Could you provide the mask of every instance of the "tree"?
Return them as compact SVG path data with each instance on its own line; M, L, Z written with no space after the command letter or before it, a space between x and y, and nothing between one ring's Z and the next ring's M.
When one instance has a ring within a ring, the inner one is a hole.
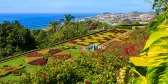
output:
M71 23L70 22L71 20L75 18L75 17L70 14L65 14L67 15L64 15L65 20L65 24Z
M156 14L160 14L160 12L163 12L161 11L166 12L168 11L168 0L154 0L152 8L153 9L155 10Z
M61 42L64 37L63 31L61 30L53 34L53 37L51 39L53 43L56 43Z
M60 21L53 21L49 22L49 25L51 25L53 30L54 30L55 33L57 29L56 29L63 21L63 19L58 20Z
M17 52L21 50L22 51L30 50L31 49L35 49L36 47L34 40L31 36L30 33L30 31L24 27L25 26L20 25L18 21L14 21L13 23L7 22L6 21L0 25L0 55L3 56L7 56L12 55Z
M15 27L16 28L21 27L20 23L16 20L13 22L13 24Z

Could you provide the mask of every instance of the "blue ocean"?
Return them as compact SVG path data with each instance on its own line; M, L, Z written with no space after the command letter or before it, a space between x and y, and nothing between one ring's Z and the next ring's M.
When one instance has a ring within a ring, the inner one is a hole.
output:
M44 26L38 26L41 25L45 25L49 23L51 21L55 20L64 19L64 14L0 14L0 23L3 23L5 21L9 21L11 22L15 20L19 21L19 23L23 25L27 28L32 29L42 29L46 27ZM84 13L86 14L79 13L75 13L77 14L70 14L76 18L81 18L93 16L97 15L99 14L93 13L95 14L91 13L88 14Z

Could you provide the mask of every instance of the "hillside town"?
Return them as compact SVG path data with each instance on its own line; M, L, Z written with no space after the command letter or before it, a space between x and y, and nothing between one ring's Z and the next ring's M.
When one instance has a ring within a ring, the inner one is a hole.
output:
M83 21L90 20L95 21L106 22L114 26L119 24L119 23L124 21L124 20L128 19L132 21L138 21L142 24L145 24L151 21L156 15L154 12L131 12L129 13L120 13L116 14L108 13L98 14L100 15L90 17L82 18L78 18L73 21L77 22L75 21L79 22L77 21Z

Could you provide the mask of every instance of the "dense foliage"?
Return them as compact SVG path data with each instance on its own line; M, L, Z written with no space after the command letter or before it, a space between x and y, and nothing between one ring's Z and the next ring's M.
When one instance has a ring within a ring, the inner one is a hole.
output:
M30 32L29 30L25 28L16 21L12 22L14 23L7 22L3 22L5 23L0 24L0 56L5 56L3 57L8 56L14 54L16 52L23 52L23 51L32 49L36 48L36 45L33 43L35 43L33 37L31 37Z
M154 32L154 30L155 32L157 28L167 17L168 19L168 12L163 12L165 13L158 15L160 16L156 16L158 17L153 21L152 22L150 26L150 33Z
M77 56L78 57L74 60L61 61L57 60L56 61L54 64L48 65L45 66L37 71L36 70L36 74L31 75L27 75L30 73L25 74L25 76L20 82L28 84L31 84L32 82L37 83L43 84L48 83L48 82L52 84L55 83L74 84L79 83L99 83L103 84L116 83L116 78L119 68L126 65L127 64L126 57L119 57L115 56L112 54L109 53L112 51L106 50L108 51L104 51L92 52L88 54L84 53L84 52Z
M1 24L0 25L0 56L9 56L24 52L34 49L39 49L51 46L56 44L59 43L76 38L92 33L92 31L88 31L88 28L91 27L96 24L97 28L100 29L107 28L111 28L113 27L105 23L99 22L86 21L80 22L71 22L72 19L74 19L74 17L68 14L69 15L65 15L65 20L61 19L58 21L53 21L49 22L49 27L45 30L29 30L23 26L19 24L19 22L18 21L10 22L5 22ZM65 23L64 24L61 22L65 21Z
M167 57L168 59L167 49L167 45L168 39L167 32L168 34L167 28L168 28L166 23L168 22L167 17L164 18L160 18L160 20L161 19L157 25L160 25L158 26L157 26L154 25L150 27L156 26L154 27L156 27L156 30L155 30L151 33L145 46L144 49L143 53L140 54L140 57L132 57L130 58L131 66L122 68L120 71L120 75L118 78L118 83L127 84L131 83L136 84L166 84L168 83L167 78L168 73L167 66L168 68L167 62L168 64ZM156 19L157 21L159 18ZM166 14L168 13L163 13ZM160 15L163 16L165 15Z
M31 35L35 38L36 42L36 46L39 48L43 48L44 47L53 45L59 43L63 42L67 40L73 39L74 38L78 38L86 35L92 33L92 31L89 31L88 28L89 28L96 24L97 25L97 29L102 30L100 29L114 28L106 23L99 22L95 22L95 23L91 21L84 21L82 22L72 22L66 23L66 26L65 24L61 26L57 26L56 29L57 29L55 32L55 28L53 31L53 28L49 28L45 30L33 30L31 31Z
M29 84L34 83L45 84L49 82L50 83L62 83L66 84L85 83L90 84L88 83L103 84L117 83L117 79L119 71L119 69L127 65L128 63L128 57L134 55L134 56L138 55L141 51L146 39L146 34L144 34L146 30L140 29L141 30L134 31L133 35L132 33L132 38L128 40L125 42L116 42L111 43L109 48L104 51L100 50L96 52L88 52L90 53L83 52L79 55L78 55L76 59L70 59L65 61L63 60L58 60L53 64L51 64L44 66L38 70L37 70L35 74L25 73L24 77L19 82L22 84L24 83ZM35 40L35 46L37 46L37 48L41 48L45 47L74 38L75 37L80 37L88 34L93 31L90 31L87 29L95 25L96 25L99 30L103 29L114 28L109 25L105 23L99 22L85 21L83 22L69 22L65 24L62 26L52 26L55 28L53 28L49 28L45 30L34 30L30 31L30 37L33 37ZM46 63L46 61L43 57L43 59L33 61L32 64L35 64L42 65ZM30 56L35 56L40 55L36 52L30 54ZM56 30L54 29L59 28Z
M168 0L154 0L153 5L153 7L151 8L155 9L156 13L159 14L161 13L159 12L164 12L162 11L167 12L168 10Z
M34 71L36 73L29 73L25 72L23 78L19 81L17 81L21 84L25 84L23 83L30 84L34 83L37 84L45 84L49 83L51 84L55 83L60 84L58 83L67 84L113 84L117 83L117 79L120 68L128 65L128 58L131 56L135 56L139 54L140 54L144 44L147 39L148 33L146 29L138 29L140 30L135 30L135 32L131 34L132 37L128 40L124 42L113 42L109 44L107 49L105 50L100 50L93 52L88 52L84 51L79 55L76 56L76 59L60 60L55 60L55 63L53 64L48 64ZM39 60L37 61L34 62L36 63L45 63L45 61Z

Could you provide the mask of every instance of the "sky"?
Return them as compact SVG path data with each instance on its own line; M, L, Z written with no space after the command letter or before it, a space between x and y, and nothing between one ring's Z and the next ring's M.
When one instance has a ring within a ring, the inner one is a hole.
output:
M125 13L134 11L138 11L143 12L152 11L152 2L147 2L144 0L0 0L0 13L102 13L106 12L117 13Z

